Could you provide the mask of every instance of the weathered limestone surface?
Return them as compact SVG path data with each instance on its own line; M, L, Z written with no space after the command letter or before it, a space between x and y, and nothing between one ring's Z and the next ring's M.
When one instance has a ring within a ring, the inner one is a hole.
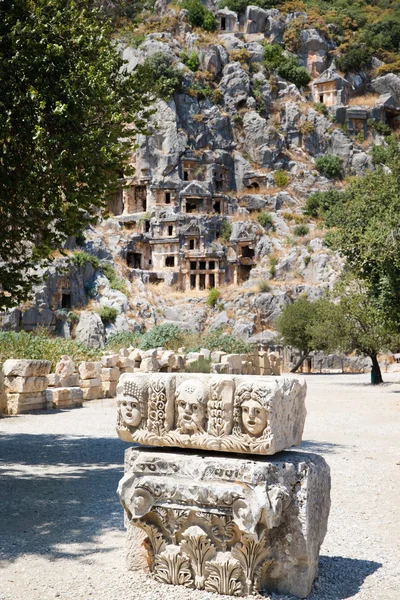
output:
M83 402L83 393L79 385L79 378L74 361L69 356L63 356L56 365L54 374L49 383L49 388L46 390L45 395L48 409L57 408L72 408L81 407Z
M278 458L217 456L209 454L158 451L129 448L125 455L125 476L120 482L118 490L125 511L128 530L128 568L142 568L147 564L157 581L237 596L250 594L257 590L294 594L303 598L309 594L318 569L318 553L326 532L330 503L330 470L323 458L313 454L290 452L281 453Z
M15 359L7 359L3 366L3 370L5 377L20 377L45 376L50 373L51 363L45 360Z
M41 410L46 409L46 402L45 391L48 385L48 375L50 372L51 362L43 360L32 360L24 359L18 360L10 359L5 361L3 367L5 392L7 396L7 414L14 415L35 410Z
M306 383L295 379L197 374L174 374L166 373L148 374L136 373L121 375L117 389L118 399L118 415L117 430L119 437L125 441L160 447L164 446L271 455L301 442L306 412L305 405Z
M5 393L4 386L4 377L2 369L2 365L0 362L0 417L6 412L7 408L7 397Z
M86 401L100 399L104 396L102 384L102 362L86 361L80 363L78 370L80 378L79 384L83 391L83 399Z

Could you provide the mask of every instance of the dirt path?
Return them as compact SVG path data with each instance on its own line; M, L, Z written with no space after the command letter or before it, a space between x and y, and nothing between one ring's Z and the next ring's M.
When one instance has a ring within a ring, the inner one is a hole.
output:
M117 439L114 430L115 409L113 399L88 403L82 410L41 413L2 419L0 423L0 600L46 600L56 598L64 600L196 600L215 599L216 595L157 584L137 574L125 572L123 514L115 492L122 471L123 453L127 445ZM310 600L400 600L400 375L391 373L386 379L399 382L373 388L367 384L368 375L316 375L307 377L309 391L307 399L308 414L302 450L322 453L332 468L332 506L328 532L321 551L320 574Z

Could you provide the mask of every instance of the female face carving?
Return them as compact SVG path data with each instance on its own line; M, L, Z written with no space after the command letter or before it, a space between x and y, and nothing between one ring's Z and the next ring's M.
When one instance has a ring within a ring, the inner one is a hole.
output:
M137 398L125 396L120 402L120 406L121 416L126 425L133 427L137 427L141 421L141 415L139 401Z
M268 418L268 414L266 410L257 400L251 399L247 399L241 404L242 418L243 425L247 432L256 437L262 434L267 424Z

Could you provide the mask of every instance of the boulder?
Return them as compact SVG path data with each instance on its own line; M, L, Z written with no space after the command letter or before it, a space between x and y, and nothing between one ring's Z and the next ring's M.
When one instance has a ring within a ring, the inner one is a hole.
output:
M77 340L87 345L87 346L100 349L104 347L104 325L99 315L94 312L85 311L80 314L79 320L75 334Z
M398 74L390 73L374 79L371 83L371 86L374 91L380 94L391 94L399 104L400 102L400 78Z

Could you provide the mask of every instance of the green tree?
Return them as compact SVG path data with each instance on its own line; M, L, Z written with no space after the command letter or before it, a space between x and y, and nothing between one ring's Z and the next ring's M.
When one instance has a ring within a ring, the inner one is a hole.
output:
M310 352L321 348L315 348L312 333L312 327L317 318L317 302L310 302L306 297L301 297L294 302L286 306L283 310L277 322L277 329L283 344L295 348L300 351L300 356L298 360L291 370L291 372L296 372L310 353Z
M90 222L103 206L110 193L116 189L118 179L130 153L134 136L139 132L144 132L149 115L151 80L144 72L138 77L123 70L123 63L112 40L110 28L97 11L88 10L74 0L17 0L2 2L0 7L0 221L2 229L0 239L0 307L7 307L26 299L33 283L40 281L37 264L51 257L54 250L62 245L67 238L82 231L82 224Z
M337 334L332 335L328 348L341 350L346 353L356 352L364 354L371 359L375 376L375 384L381 384L383 380L378 360L378 354L384 351L398 349L400 340L397 324L393 314L388 312L377 297L368 282L355 279L350 275L342 280L336 287L334 292L338 303L335 316L329 318L329 313L320 321L327 332L327 322L330 322L329 328ZM312 329L314 343L318 345L318 339L315 330Z
M325 217L326 224L332 228L329 237L329 244L345 258L348 269L354 274L355 278L366 281L370 287L369 293L373 295L387 313L395 316L400 328L400 189L398 177L393 173L386 173L382 168L353 180L344 194L344 201L334 204Z

